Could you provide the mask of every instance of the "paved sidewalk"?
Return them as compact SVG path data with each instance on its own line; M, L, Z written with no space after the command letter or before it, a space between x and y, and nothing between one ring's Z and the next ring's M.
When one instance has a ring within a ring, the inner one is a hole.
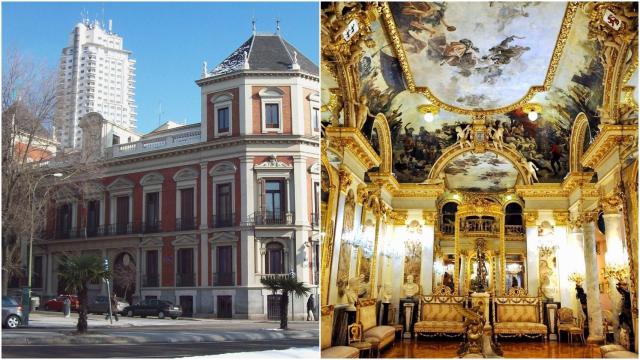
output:
M31 314L29 328L5 329L2 333L2 343L6 345L50 345L73 344L133 344L156 343L183 343L229 341L256 341L290 339L319 339L318 322L290 322L290 330L284 331L278 329L279 323L274 321L206 319L182 319L134 318L120 317L120 320L111 324L100 315L90 315L88 321L89 333L84 335L73 334L77 320L77 313L67 319L58 313L36 312Z

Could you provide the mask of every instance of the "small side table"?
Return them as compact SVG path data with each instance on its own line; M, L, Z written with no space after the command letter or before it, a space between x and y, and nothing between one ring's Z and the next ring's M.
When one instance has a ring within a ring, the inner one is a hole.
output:
M360 352L360 357L362 357L362 355L363 351L367 351L367 358L370 358L372 354L372 344L368 342L360 341L362 342L353 342L349 344L349 346L357 348Z

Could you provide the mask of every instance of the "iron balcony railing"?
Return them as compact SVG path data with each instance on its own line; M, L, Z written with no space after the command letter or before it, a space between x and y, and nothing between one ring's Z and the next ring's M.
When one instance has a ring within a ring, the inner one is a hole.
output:
M176 286L180 287L195 286L195 273L177 273L176 276Z
M295 213L291 212L280 212L264 211L256 212L249 216L248 221L249 225L293 225L295 218Z
M197 218L193 217L191 218L177 218L176 221L176 231L185 231L192 230L196 229L197 223Z
M508 236L523 235L525 234L525 230L523 225L505 225L505 234Z
M152 220L145 222L143 222L141 228L143 233L154 233L161 232L162 230L162 226L161 221L156 219L152 219Z
M215 272L217 273L213 273L213 285L216 286L234 286L235 284L235 272Z
M159 274L155 273L151 273L153 274L143 274L142 278L143 286L144 287L158 287L159 285Z
M212 217L212 223L213 228L215 228L230 227L235 226L236 221L235 220L235 213L222 213L220 214L213 214Z

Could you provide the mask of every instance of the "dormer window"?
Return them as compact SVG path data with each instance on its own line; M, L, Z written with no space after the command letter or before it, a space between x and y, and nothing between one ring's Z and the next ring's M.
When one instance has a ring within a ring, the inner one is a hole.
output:
M261 117L262 133L274 132L281 133L283 132L282 105L282 101L284 94L284 92L278 88L272 87L262 89L259 93L261 100L262 115Z
M214 125L214 137L227 136L232 134L232 104L233 96L229 92L215 97L210 101L213 103Z

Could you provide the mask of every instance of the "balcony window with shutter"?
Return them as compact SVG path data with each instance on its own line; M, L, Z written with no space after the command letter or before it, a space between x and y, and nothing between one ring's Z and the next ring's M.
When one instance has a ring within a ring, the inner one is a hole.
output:
M194 207L194 188L180 189L181 197L180 230L191 230L195 228Z
M225 183L223 184L216 184L216 226L219 227L232 226L232 204L231 183Z
M69 238L72 226L72 208L70 204L63 204L57 208L57 214L57 234L56 234L58 238Z
M284 183L282 180L265 180L264 201L264 207L265 211L264 215L267 222L274 222L281 221L286 210L285 208Z
M143 280L145 280L145 286L151 287L155 287L159 286L158 261L158 250L146 250L146 256L145 260L146 260L145 276Z
M195 286L194 259L194 248L183 248L177 250L177 281L176 286Z
M116 234L125 234L128 232L129 218L129 196L120 196L116 198Z
M271 129L276 129L280 128L279 108L279 104L275 103L266 103L265 106L265 117L266 115L265 122L266 128Z
M100 222L100 200L90 200L87 204L87 218L86 233L88 237L98 236L98 230Z
M230 127L229 126L229 110L228 106L223 108L218 108L217 111L217 125L218 133L225 133L229 132Z
M215 285L220 286L230 286L234 285L234 277L232 265L232 246L217 246L216 255L216 270Z
M154 192L146 194L145 209L145 232L155 232L159 231L159 192Z
M267 245L265 255L265 274L280 274L284 273L284 250L282 245L278 243L272 242Z

